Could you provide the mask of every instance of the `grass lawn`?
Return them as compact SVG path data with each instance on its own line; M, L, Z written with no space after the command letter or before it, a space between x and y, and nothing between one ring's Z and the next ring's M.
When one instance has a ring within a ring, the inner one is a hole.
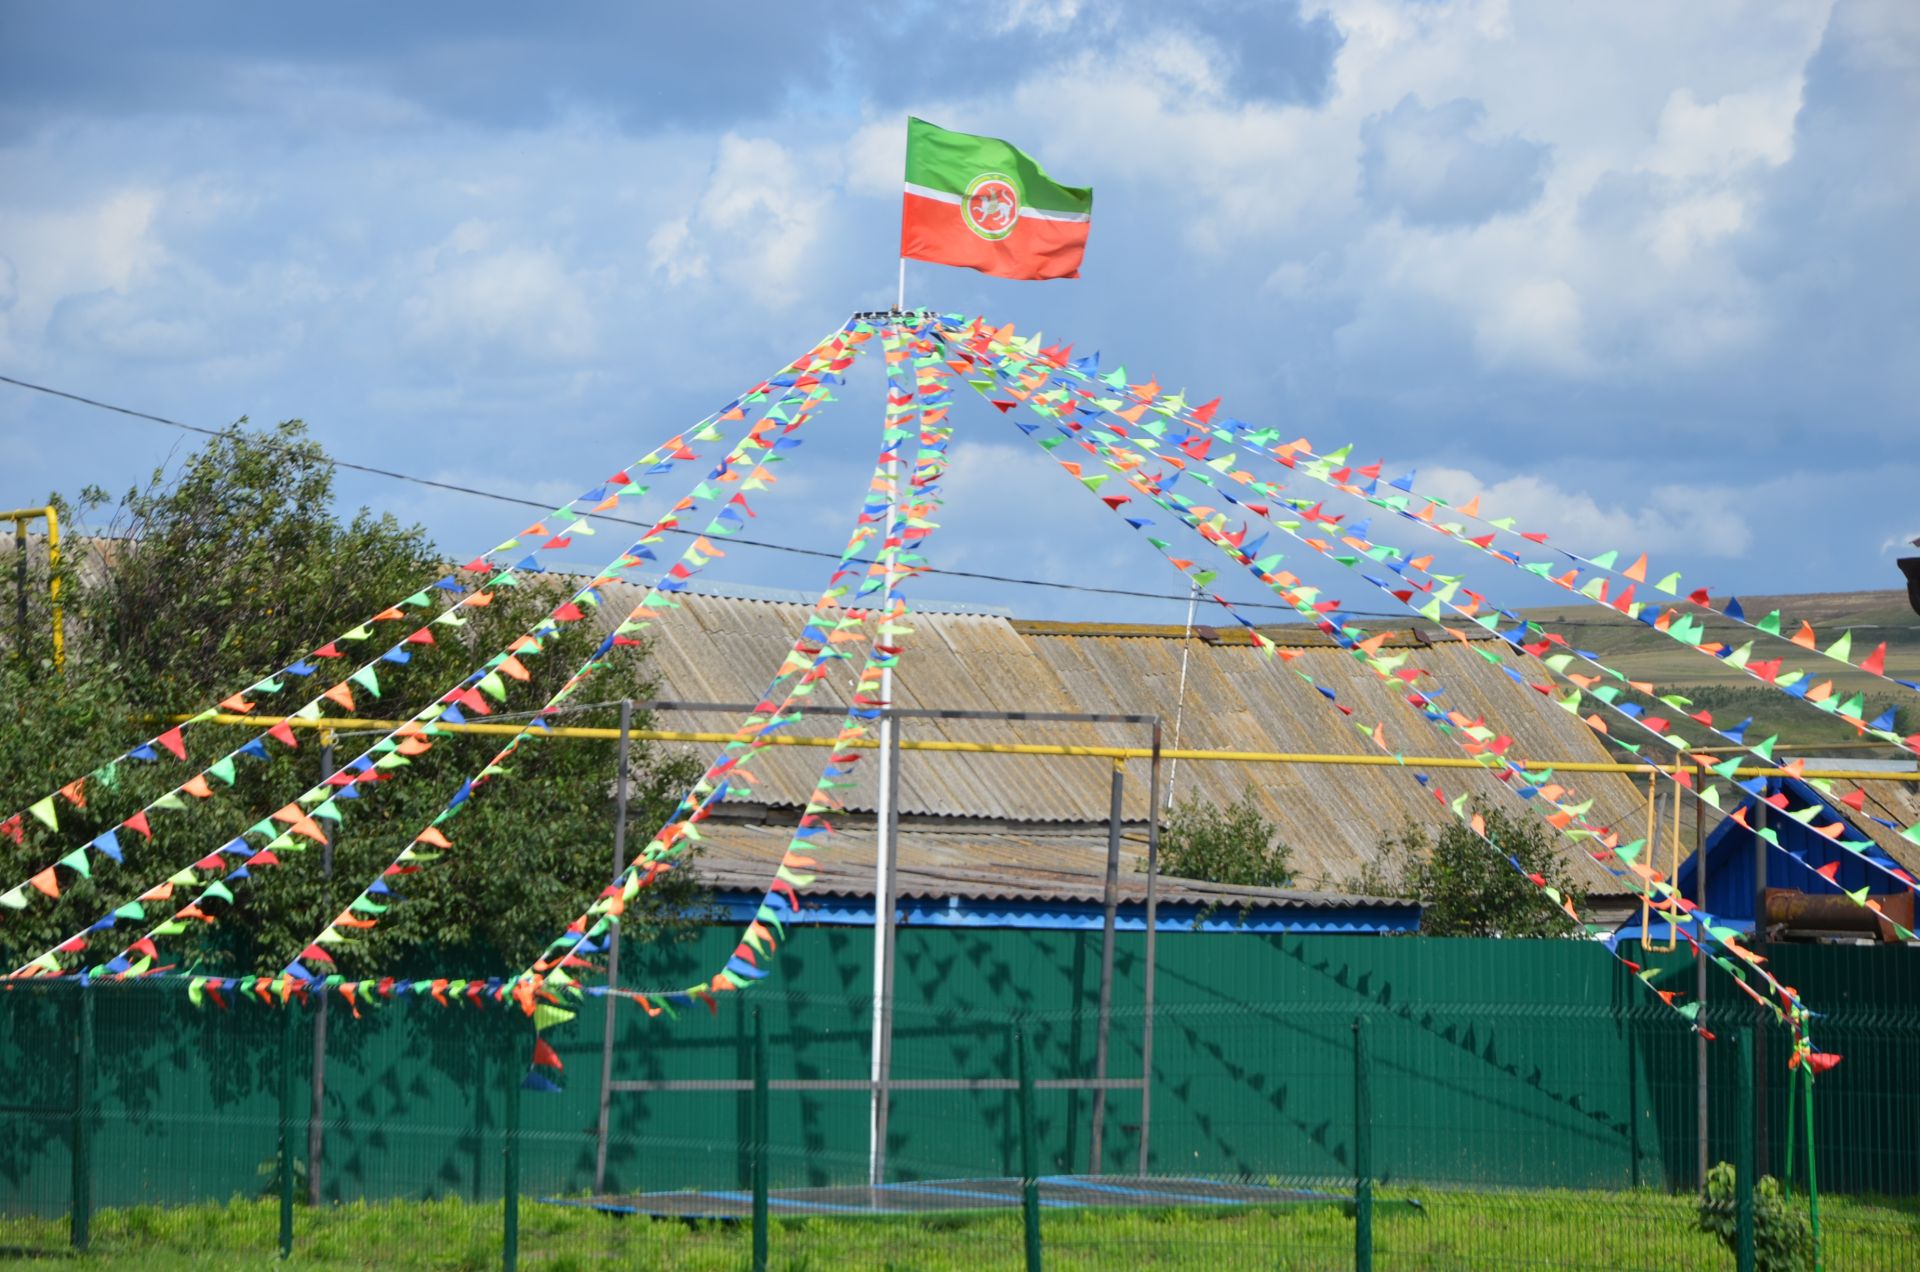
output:
M1659 1194L1387 1192L1376 1203L1375 1266L1462 1269L1518 1267L1689 1269L1733 1266L1714 1239L1692 1230L1693 1201ZM1067 1269L1198 1268L1325 1269L1351 1267L1354 1224L1347 1207L1317 1203L1287 1207L1043 1213L1046 1266ZM860 1268L969 1272L1023 1267L1021 1217L1016 1210L990 1214L776 1221L771 1236L771 1267L789 1272ZM353 1269L490 1269L500 1267L500 1208L458 1200L343 1206L297 1211L294 1267ZM520 1266L548 1270L622 1267L734 1272L749 1264L750 1238L747 1227L618 1217L528 1201L521 1208ZM237 1201L231 1204L101 1211L94 1216L92 1252L79 1265L132 1272L276 1266L277 1210L271 1202ZM1912 1204L1871 1204L1836 1197L1823 1203L1827 1268L1890 1269L1920 1266L1919 1227ZM65 1220L0 1218L0 1261L65 1250Z

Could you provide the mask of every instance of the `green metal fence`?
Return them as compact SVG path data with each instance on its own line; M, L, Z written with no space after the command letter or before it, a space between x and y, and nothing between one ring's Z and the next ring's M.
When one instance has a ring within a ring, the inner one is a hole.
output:
M1099 934L903 928L880 1179L872 1178L868 931L820 928L795 934L766 985L671 1021L618 1005L602 1132L603 1001L548 1035L564 1063L559 1094L523 1089L533 1031L517 1011L398 998L351 1011L335 998L318 1048L311 1006L190 1005L179 991L149 984L15 986L0 997L0 1252L89 1246L95 1259L144 1266L256 1263L288 1241L296 1258L333 1266L754 1266L760 1242L769 1267L1024 1267L1036 1246L1048 1266L1733 1268L1736 1255L1698 1228L1700 1049L1683 1023L1602 953L1582 943L1169 933L1159 939L1152 1081L1144 1085L1141 938L1121 934L1105 1087L1095 1080ZM1820 1009L1819 1044L1848 1058L1818 1083L1813 1122L1826 1268L1920 1267L1920 1102L1914 1095L1920 961L1907 949L1775 947L1773 967ZM1809 1132L1777 1032L1710 980L1706 1160L1739 1162L1744 1146L1775 1177ZM732 946L719 929L691 947L627 946L623 981L672 984ZM1667 955L1661 985L1692 985L1692 965ZM1808 1215L1804 1166L1787 1212ZM324 1050L324 1090L314 1103L314 1057Z

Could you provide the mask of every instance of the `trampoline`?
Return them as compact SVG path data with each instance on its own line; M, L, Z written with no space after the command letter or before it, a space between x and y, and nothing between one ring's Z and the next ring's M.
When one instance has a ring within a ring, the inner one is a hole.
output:
M1340 1193L1193 1178L1056 1175L1038 1179L1040 1206L1051 1209L1148 1208L1179 1206L1242 1206L1350 1202L1352 1198ZM983 1178L890 1183L878 1186L851 1185L770 1190L769 1213L775 1217L892 1215L1020 1207L1022 1182L1019 1178ZM612 1214L699 1220L747 1220L752 1216L752 1192L743 1190L649 1192L573 1198L542 1198L545 1204L586 1208Z

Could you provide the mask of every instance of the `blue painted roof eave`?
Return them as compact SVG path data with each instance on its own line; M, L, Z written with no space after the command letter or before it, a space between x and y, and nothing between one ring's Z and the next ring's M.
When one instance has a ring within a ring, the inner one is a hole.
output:
M1238 907L1220 906L1201 918L1204 907L1191 903L1162 903L1156 909L1158 931L1381 934L1418 932L1421 909L1415 901L1400 905L1367 900L1350 906L1265 906L1242 912ZM1082 931L1102 929L1105 913L1100 905L1071 902L968 899L956 897L943 900L914 899L901 901L897 921L904 926ZM828 896L803 899L801 913L788 924L872 927L875 909L868 898ZM731 891L716 894L715 901L733 923L752 920L763 899L759 894ZM1137 903L1118 908L1115 930L1137 932L1146 930L1144 907Z

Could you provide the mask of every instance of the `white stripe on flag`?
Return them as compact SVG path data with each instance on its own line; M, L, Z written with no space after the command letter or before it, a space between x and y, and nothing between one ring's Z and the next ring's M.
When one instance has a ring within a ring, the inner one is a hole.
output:
M1019 210L1020 218L1060 222L1090 222L1090 213L1054 211L1022 206Z
M938 190L910 183L905 183L904 192L910 195L914 195L958 206L962 201L961 196L955 193Z
M1090 213L1054 211L1025 206L1019 209L1019 217L1058 222L1090 222ZM961 195L910 183L904 183L904 193L958 206L962 201Z

